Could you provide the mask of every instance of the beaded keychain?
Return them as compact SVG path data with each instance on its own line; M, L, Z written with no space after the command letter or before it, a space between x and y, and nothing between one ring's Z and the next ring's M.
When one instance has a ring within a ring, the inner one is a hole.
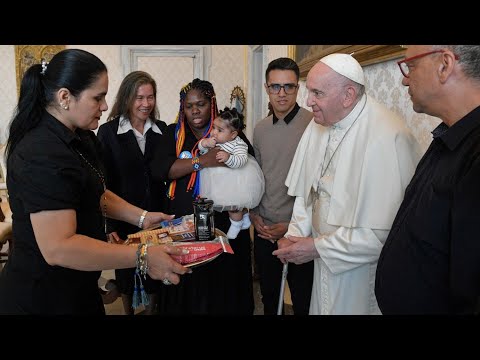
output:
M136 268L134 278L134 290L132 302L132 306L134 309L138 308L142 304L146 306L149 304L149 299L143 285L142 276L146 281L146 276L148 268L147 255L148 248L149 244L139 244L136 253ZM138 283L136 282L138 278Z

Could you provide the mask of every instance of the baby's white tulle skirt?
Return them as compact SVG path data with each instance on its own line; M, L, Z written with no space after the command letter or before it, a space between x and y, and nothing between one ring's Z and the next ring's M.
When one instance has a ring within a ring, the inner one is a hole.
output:
M264 193L265 187L265 183L263 173L255 158L249 155L247 163L243 167L234 169L223 166L203 168L200 172L200 196L214 201L214 210L221 211L240 210L244 208L250 209L258 206Z

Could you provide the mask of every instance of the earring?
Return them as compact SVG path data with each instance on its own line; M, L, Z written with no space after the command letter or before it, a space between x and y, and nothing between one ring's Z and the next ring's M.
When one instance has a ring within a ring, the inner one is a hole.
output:
M63 109L68 110L69 106L68 108L68 105L61 103L59 104Z

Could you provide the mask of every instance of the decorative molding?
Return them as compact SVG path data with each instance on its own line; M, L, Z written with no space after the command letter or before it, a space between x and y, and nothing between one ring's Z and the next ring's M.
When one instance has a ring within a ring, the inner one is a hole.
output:
M246 100L246 122L245 134L249 140L253 141L253 131L257 121L258 121L265 117L267 112L267 100L263 85L266 68L268 64L267 60L268 46L264 45L248 45L248 55L247 59L248 69L248 76Z
M292 50L295 60L299 66L301 79L307 76L309 70L323 57L332 53L345 53L350 54L363 66L374 64L401 57L405 54L406 48L401 45L298 45Z
M194 78L199 78L203 80L209 80L209 75L211 64L211 46L193 45L121 45L121 53L123 68L123 76L125 76L138 68L138 57L189 57L193 58L193 70Z
M15 45L15 62L16 66L17 86L17 94L19 97L20 91L20 87L23 76L27 69L31 66L35 64L39 64L43 57L48 63L54 55L60 51L65 49L65 45Z

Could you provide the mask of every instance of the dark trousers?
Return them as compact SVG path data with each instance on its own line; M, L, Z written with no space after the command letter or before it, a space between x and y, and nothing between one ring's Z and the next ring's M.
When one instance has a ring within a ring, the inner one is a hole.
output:
M260 286L265 315L273 315L277 314L279 296L280 292L283 265L277 257L271 254L277 249L277 244L258 237L258 233L254 231L254 258L260 280ZM293 310L296 315L308 315L313 281L313 270L314 266L313 260L307 263L298 265L289 262L287 280L290 291L293 305Z

